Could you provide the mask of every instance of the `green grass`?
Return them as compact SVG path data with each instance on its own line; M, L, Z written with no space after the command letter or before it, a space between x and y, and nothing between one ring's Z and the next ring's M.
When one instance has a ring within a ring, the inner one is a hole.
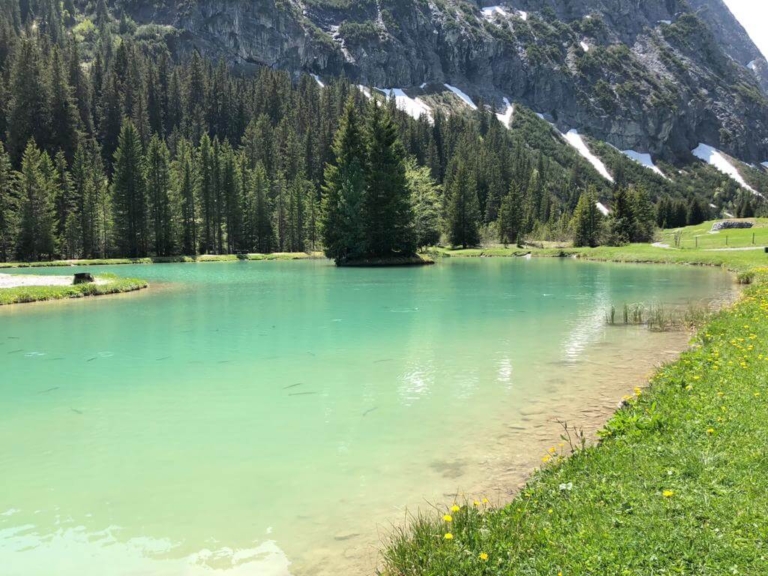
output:
M740 272L739 280L749 284L739 302L711 318L679 360L660 369L645 390L638 390L601 430L599 443L585 448L576 440L542 455L542 466L510 504L496 509L481 501L457 502L452 510L412 518L411 525L397 529L382 554L385 576L673 575L768 574L768 382L768 261L768 255L761 252L708 252L704 250L663 250L643 244L619 248L565 249L565 255L601 261L713 265ZM445 256L510 256L521 250L434 251ZM534 256L559 256L560 250L536 250Z
M620 247L576 248L528 248L522 249L515 247L505 248L501 247L462 249L453 250L442 248L433 248L427 252L436 259L451 257L518 257L529 252L535 257L570 257L587 260L608 262L633 263L682 264L722 267L735 272L747 271L756 267L768 265L768 255L761 250L739 251L709 251L705 249L672 249L658 248L648 244L634 244Z
M461 502L450 523L437 516L416 518L410 528L398 531L384 554L385 574L403 576L543 575L740 574L768 574L768 408L768 286L763 276L736 306L715 316L680 360L659 370L648 389L627 400L602 431L602 443L567 455L561 449L542 457L547 461L510 505L497 509Z
M704 223L700 225L673 230L664 230L661 234L661 241L673 247L678 247L684 249L717 249L755 246L762 247L768 246L768 219L748 219L756 225L751 229L739 229L723 230L716 233L711 232L712 226L717 220Z
M97 284L93 283L67 286L35 286L8 288L0 289L0 306L5 305L43 301L86 297L130 292L142 289L148 286L147 282L139 279L121 278L111 274L98 275L97 279L108 280L106 284Z
M64 260L36 262L20 262L0 263L0 269L17 268L60 267L65 267L74 265L81 266L148 264L179 263L235 262L242 261L282 261L312 259L321 259L325 257L321 252L301 253L248 254L238 255L207 255L162 257L102 259Z

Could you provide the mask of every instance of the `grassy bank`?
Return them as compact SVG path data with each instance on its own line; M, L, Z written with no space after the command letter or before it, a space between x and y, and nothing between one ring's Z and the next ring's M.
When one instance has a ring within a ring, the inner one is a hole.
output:
M634 244L621 247L577 248L552 248L542 249L532 248L523 250L519 248L478 248L462 250L452 250L441 248L431 249L428 253L437 259L448 257L519 257L528 253L535 257L572 257L586 260L597 261L627 263L682 264L722 267L735 272L747 271L759 266L768 266L768 256L761 250L710 251L705 249L692 250L665 249L646 244Z
M247 254L235 255L208 255L163 257L102 259L45 261L41 262L22 262L0 263L0 269L19 268L34 268L84 266L120 265L183 263L234 262L243 261L278 261L316 259L326 258L322 252L302 253L296 253Z
M107 280L102 284L91 283L86 284L63 286L31 286L0 289L0 306L4 305L74 298L131 292L148 287L147 282L139 279L121 278L111 274L98 275L98 279Z
M768 256L761 252L707 252L703 250L672 251L648 246L631 246L617 249L567 250L567 254L590 260L714 265L745 273L754 281L737 304L719 313L698 334L691 348L678 361L660 369L646 390L640 390L607 422L598 445L582 447L576 436L542 455L542 464L521 493L508 505L494 510L481 499L458 503L438 514L414 519L411 525L395 533L383 556L386 576L558 575L768 574L768 414L768 267ZM537 251L539 256L555 255L550 251Z

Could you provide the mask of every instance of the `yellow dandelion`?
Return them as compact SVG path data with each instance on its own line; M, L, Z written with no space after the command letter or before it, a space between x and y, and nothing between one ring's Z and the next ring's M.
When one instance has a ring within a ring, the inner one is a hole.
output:
M555 447L552 447L548 449L550 454L555 454L557 450L556 449Z
M549 462L551 458L549 455L544 455L546 456L542 457L542 462L545 463Z
M636 396L640 396L642 393L642 392L641 388L637 387L635 387L634 390L634 392Z
M693 375L693 380L698 381L696 380L700 380L700 376L699 375L695 375L694 377Z
M670 490L665 490L662 492L662 496L665 498L670 498L675 495L674 491Z
M480 502L476 500L474 502L473 500L473 505L476 507L480 506Z
M460 511L460 507L458 505L454 504L451 508L451 510L454 514L455 513Z
M446 514L446 515L443 516L443 520L447 523L451 523L453 519L451 515Z
M479 555L479 559L484 562L487 562L489 558L488 554L484 552L481 552Z
M486 498L483 498L482 501L483 504L488 504L489 502L490 501Z
M451 540L454 538L452 533L447 533L444 535L444 539L447 540Z
M715 430L712 428L708 428L706 431L707 434L710 435L714 434Z

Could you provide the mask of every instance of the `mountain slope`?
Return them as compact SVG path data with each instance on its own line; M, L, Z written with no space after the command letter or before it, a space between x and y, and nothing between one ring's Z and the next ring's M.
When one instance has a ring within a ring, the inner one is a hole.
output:
M287 0L279 2L232 0L160 1L151 6L135 1L124 6L139 24L156 23L175 27L174 46L180 52L192 49L242 65L265 64L293 72L308 71L323 77L345 75L362 84L388 88L414 88L426 83L455 85L474 98L501 105L503 97L549 115L563 132L575 128L622 149L646 152L672 160L691 159L690 152L703 142L751 163L768 160L768 99L756 70L762 56L721 0L517 0L493 5L499 0L484 0L481 5L465 0Z

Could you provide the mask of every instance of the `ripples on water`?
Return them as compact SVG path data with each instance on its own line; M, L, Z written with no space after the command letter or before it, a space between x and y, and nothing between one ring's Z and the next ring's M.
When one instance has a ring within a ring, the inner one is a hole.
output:
M638 300L676 304L728 291L731 278L713 271L666 267L616 266L557 261L484 260L448 262L424 269L337 270L323 262L279 262L119 267L110 272L147 278L153 287L142 295L0 309L0 353L4 367L0 383L0 563L2 576L152 576L332 574L373 572L380 540L378 530L403 519L407 508L448 501L459 490L505 500L558 435L557 417L592 429L666 352L684 346L685 335L652 335L638 328L605 328L605 311Z

